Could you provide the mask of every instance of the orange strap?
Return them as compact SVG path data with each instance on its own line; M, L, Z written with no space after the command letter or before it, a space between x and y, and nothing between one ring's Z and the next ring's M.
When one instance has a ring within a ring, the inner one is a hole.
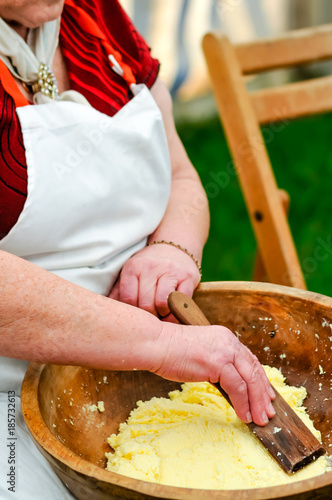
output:
M103 46L108 56L112 55L121 68L123 72L123 77L129 86L137 82L131 68L127 64L122 61L122 56L119 52L114 49L107 39L105 35L101 30L96 22L81 8L77 6L74 0L66 0L66 4L74 9L73 12L75 15L80 26L88 33L95 37L100 39Z
M16 107L22 107L30 104L28 100L24 96L20 90L14 78L7 67L5 63L0 59L0 80L6 92L14 99Z

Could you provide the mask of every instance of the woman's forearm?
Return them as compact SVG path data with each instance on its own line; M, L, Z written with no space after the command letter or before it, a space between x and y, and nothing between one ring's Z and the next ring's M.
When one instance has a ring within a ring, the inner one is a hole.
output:
M157 229L149 237L148 242L164 240L173 242L180 245L194 255L197 260L201 262L203 248L208 236L209 226L209 215L207 198L196 172L190 177L183 178L175 176L172 181L172 189L166 212L164 217Z
M0 352L2 356L48 363L81 365L97 368L126 370L135 368L154 371L160 362L156 348L163 324L153 316L144 311L96 294L62 279L32 264L5 252L0 252L1 299L0 304Z
M187 249L200 261L203 247L207 239L209 227L209 210L207 198L197 173L190 161L175 128L172 112L172 102L168 91L162 81L157 80L151 91L162 113L167 137L172 168L172 180L170 198L165 215L159 226L151 236L148 241L159 240L172 241Z

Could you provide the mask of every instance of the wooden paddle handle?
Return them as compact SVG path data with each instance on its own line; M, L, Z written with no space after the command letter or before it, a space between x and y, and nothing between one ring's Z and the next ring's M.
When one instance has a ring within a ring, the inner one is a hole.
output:
M193 299L184 294L180 292L175 291L171 292L168 298L168 304L171 312L181 324L196 326L207 326L211 324L205 316L201 310L196 304ZM233 406L231 401L228 395L220 385L219 383L212 383L221 393L231 406Z
M208 320L200 309L192 299L186 295L180 292L175 291L171 292L168 298L168 304L171 312L181 324L197 326L204 326L211 325Z

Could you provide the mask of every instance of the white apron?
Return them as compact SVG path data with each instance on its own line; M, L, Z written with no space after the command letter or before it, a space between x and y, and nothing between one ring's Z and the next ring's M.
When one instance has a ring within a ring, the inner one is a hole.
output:
M0 249L24 258L63 278L100 294L108 294L124 263L135 253L146 245L146 239L158 226L165 212L170 192L171 170L166 136L160 111L145 85L138 85L135 97L111 118L88 106L67 101L18 108L17 112L21 123L28 167L28 196L23 210L16 224L0 242ZM38 471L48 468L39 452L30 444L30 457L18 458L18 500L44 499L41 493L47 491L47 499L72 498L52 472L43 473L41 478ZM0 357L0 427L6 435L7 424L7 391L15 391L19 395L21 382L28 363ZM7 491L5 472L8 468L5 443L6 436L2 436L0 444L0 498L13 498L13 494ZM20 403L17 397L16 412L19 426L18 455L28 446L24 439L28 438L20 411ZM24 472L27 460L31 474ZM26 480L30 483L31 493L30 497ZM32 475L35 468L37 475Z

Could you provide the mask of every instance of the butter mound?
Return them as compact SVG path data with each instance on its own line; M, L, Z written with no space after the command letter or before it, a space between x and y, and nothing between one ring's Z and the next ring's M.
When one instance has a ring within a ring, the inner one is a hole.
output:
M265 449L236 415L233 409L214 387L207 383L184 383L181 391L174 391L169 394L169 398L153 398L147 402L138 401L136 408L131 413L126 423L121 424L117 435L113 434L107 440L116 453L105 453L108 459L107 470L138 479L173 486L208 489L242 489L272 486L298 481L324 473L328 466L326 458L322 457L303 469L292 475L286 474L270 456ZM302 404L306 396L306 389L287 386L283 376L279 370L265 366L267 377L320 441L320 432L315 429Z

